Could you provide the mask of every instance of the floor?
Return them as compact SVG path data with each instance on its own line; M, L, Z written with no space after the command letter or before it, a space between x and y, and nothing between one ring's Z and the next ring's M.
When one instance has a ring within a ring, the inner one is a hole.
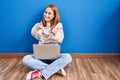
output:
M55 74L48 79L51 80L120 80L120 58L74 58L72 62L73 63L70 63L67 67L66 65L65 70L67 74L66 78L59 75ZM0 80L25 80L26 75L31 69L23 65L21 60L23 59L21 58L0 58Z

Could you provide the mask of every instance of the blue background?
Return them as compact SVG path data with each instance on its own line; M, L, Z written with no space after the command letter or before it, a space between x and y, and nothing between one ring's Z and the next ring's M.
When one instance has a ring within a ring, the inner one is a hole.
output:
M51 3L56 5L58 8L60 15L62 24L63 24L65 36L64 40L61 46L61 52L80 53L120 53L120 0L0 0L0 53L7 53L32 52L32 45L33 43L37 43L37 40L32 37L30 32L33 25L41 20L42 15L43 11L46 6L47 5Z

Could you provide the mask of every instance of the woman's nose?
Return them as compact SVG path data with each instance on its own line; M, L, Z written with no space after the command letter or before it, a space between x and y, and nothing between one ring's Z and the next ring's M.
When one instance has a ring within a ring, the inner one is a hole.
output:
M46 14L47 18L49 15L47 12Z

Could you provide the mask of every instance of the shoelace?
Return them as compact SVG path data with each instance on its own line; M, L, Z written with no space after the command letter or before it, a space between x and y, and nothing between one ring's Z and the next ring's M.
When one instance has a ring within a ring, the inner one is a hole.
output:
M32 71L31 78L30 80L32 80L34 76L37 76L37 74L39 78L41 76L39 75L38 75L40 71L41 70L37 70L33 72Z

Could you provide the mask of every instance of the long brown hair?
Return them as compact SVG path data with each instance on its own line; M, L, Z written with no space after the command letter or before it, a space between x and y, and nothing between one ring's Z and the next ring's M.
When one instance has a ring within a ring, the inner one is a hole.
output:
M52 9L54 13L54 17L51 22L51 24L52 30L60 21L60 19L57 7L55 5L51 4L50 4L43 10L45 11L48 7ZM44 27L45 25L46 27L46 20L45 22L44 17L42 21Z

